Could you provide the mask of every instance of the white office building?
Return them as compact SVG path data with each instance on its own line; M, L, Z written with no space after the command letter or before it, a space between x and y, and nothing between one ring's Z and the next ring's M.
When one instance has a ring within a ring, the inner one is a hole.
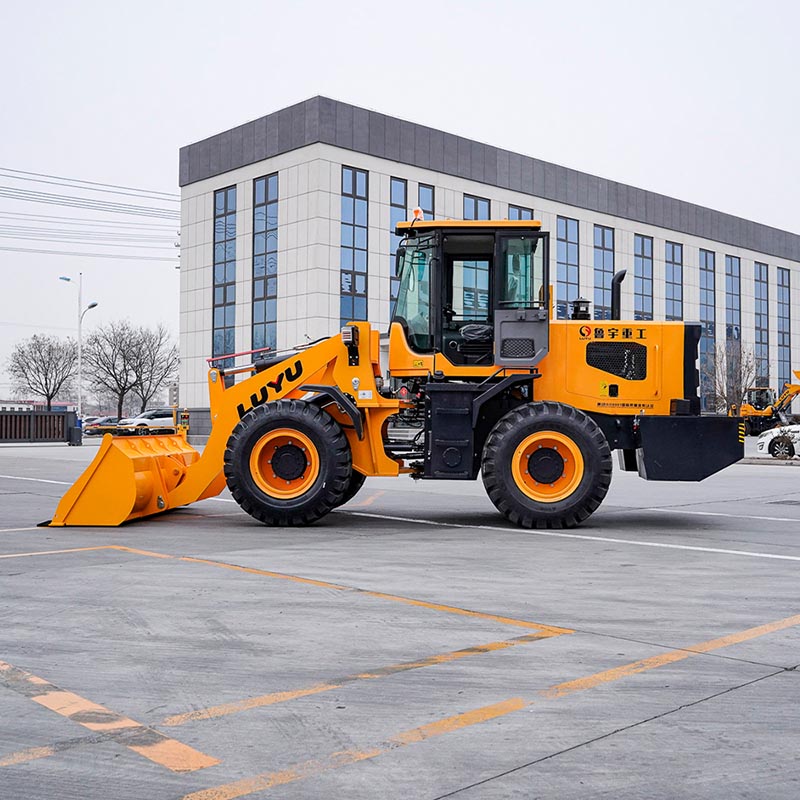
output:
M556 286L556 313L566 315L569 301L581 296L591 299L593 318L607 318L610 310L610 278L615 271L628 270L622 286L622 318L702 321L701 359L712 359L718 347L733 345L755 356L758 382L780 388L800 365L800 235L792 233L318 96L180 149L181 221L180 404L191 408L193 430L201 434L207 422L207 358L266 348L282 349L330 335L349 319L366 319L386 331L398 282L394 274L394 224L420 205L428 219L538 218L551 233L551 282ZM479 276L464 302L479 306L490 301Z

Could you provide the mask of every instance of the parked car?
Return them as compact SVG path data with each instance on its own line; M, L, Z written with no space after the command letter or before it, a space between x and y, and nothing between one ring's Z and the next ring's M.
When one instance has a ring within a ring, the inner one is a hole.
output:
M800 453L800 424L796 425L783 425L769 430L759 435L756 446L758 454L768 454L778 459L786 459L791 458Z
M135 417L120 419L115 432L120 435L146 434L152 431L159 432L175 432L176 428L172 408L158 408L143 412Z
M96 421L101 418L98 416L86 416L81 419L82 426L84 428L88 425Z
M92 423L84 423L83 430L85 436L100 436L106 433L115 433L119 419L115 416L96 417Z

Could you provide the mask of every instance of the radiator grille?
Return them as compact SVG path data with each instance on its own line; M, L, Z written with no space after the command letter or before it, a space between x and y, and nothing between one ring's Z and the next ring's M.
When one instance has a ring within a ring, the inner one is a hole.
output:
M627 380L645 380L647 373L647 348L643 345L631 342L591 342L587 345L586 356L586 361L588 365L608 373Z

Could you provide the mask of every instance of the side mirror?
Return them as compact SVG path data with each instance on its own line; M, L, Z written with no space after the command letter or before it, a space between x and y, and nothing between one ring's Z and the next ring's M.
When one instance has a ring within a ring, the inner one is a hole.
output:
M401 276L401 266L407 250L403 247L398 247L395 258L395 277L400 278Z

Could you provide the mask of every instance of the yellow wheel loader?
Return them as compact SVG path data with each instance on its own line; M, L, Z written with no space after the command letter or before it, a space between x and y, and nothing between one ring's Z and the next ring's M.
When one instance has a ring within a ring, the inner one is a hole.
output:
M780 425L787 425L792 423L790 412L792 401L800 392L800 370L795 370L794 374L799 382L794 384L786 383L783 390L777 400L774 390L768 387L753 387L746 389L743 402L738 408L734 405L729 408L729 415L743 417L746 435L757 436L765 431Z
M350 322L336 336L234 369L209 370L211 433L201 456L180 436L106 437L96 458L61 501L50 525L115 525L217 495L226 485L239 505L262 524L278 526L309 525L354 496L367 477L407 475L424 480L482 480L492 502L509 521L524 527L557 528L577 526L599 507L609 488L612 472L611 450L617 450L621 467L649 480L699 481L742 458L745 429L739 418L700 416L697 363L700 324L618 320L620 273L613 280L611 319L590 320L588 301L558 302L559 319L553 318L548 235L536 221L412 221L396 227L401 239L395 267L401 282L389 334L387 379L381 374L379 333L366 322Z

